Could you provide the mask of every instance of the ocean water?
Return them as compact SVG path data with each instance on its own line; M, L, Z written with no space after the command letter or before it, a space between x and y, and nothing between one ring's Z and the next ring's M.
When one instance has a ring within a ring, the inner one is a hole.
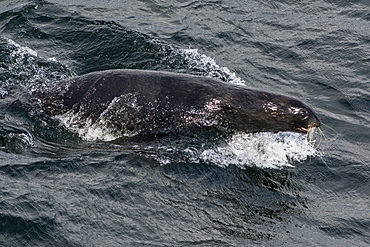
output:
M323 1L280 1L234 0L228 1L160 0L122 1L113 0L95 1L80 0L48 1L2 0L0 4L0 246L370 246L370 5L368 1ZM21 107L18 102L24 100L31 91L47 87L56 81L89 72L117 68L161 70L200 75L297 97L311 105L324 124L311 138L295 133L226 134L210 132L195 136L178 138L172 137L144 140L112 136L103 128L72 129L63 124L63 120L45 117L32 107Z

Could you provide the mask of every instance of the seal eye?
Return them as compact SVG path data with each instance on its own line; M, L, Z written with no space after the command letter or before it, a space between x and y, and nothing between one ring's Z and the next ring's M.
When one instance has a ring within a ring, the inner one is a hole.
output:
M304 120L308 118L309 116L308 112L305 110L301 109L298 114L299 118L302 120Z

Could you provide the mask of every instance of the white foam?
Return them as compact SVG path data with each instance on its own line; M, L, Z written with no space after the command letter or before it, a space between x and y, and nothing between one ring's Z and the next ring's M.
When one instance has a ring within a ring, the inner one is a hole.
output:
M83 108L81 112L75 113L72 110L62 115L56 116L69 130L78 134L83 140L90 141L94 141L98 140L103 141L111 141L124 136L128 137L138 134L134 131L127 131L119 133L108 124L113 113L119 115L127 110L127 106L129 105L131 109L136 109L134 110L140 111L141 107L137 105L137 99L135 95L131 94L125 94L114 98L107 107L94 122L89 118L84 117L84 112ZM126 124L123 121L122 124Z
M29 146L33 146L35 145L33 137L30 133L9 133L9 138L16 139L22 142L24 145Z
M218 78L228 82L236 84L245 85L245 81L238 77L235 73L230 71L227 67L223 67L217 64L214 59L204 54L200 54L197 49L178 49L178 53L182 55L184 59L188 61L193 69L202 70L206 72L205 76L214 78Z
M198 164L201 163L206 163L224 168L229 166L234 165L242 169L249 167L256 167L266 169L281 169L284 167L292 167L312 157L323 155L319 151L314 148L314 142L309 142L305 135L291 132L271 133L237 133L231 136L229 140L222 143L195 143L191 141L177 141L175 145L168 146L167 141L165 145L153 146L149 148L141 147L140 153L145 155L148 150L148 157L153 158L162 165L167 165L171 163L182 162Z
M181 64L186 65L188 70L193 70L201 73L201 75L214 78L220 79L228 82L242 85L246 84L244 80L239 77L233 72L229 68L218 65L214 58L208 56L204 54L199 53L197 49L185 49L177 48L172 45L163 42L163 41L156 39L152 39L151 42L156 45L159 45L164 50L170 51L175 57L180 56L180 59L185 61Z
M14 50L12 54L15 55L20 55L23 59L26 56L30 55L36 57L38 56L37 52L34 50L28 47L25 47L20 45L14 41L10 39L6 38L5 38L9 45L13 46L17 49L15 50Z
M292 163L297 162L301 162L310 157L318 155L318 151L314 148L313 143L309 142L305 136L299 133L285 132L281 132L279 133L253 133L255 134L239 133L235 134L227 143L221 146L205 150L200 154L200 159L206 162L210 162L221 167L226 167L230 165L235 165L241 168L245 168L247 166L256 166L262 168L269 168L278 169L287 166L293 166Z
M16 84L29 90L33 91L42 86L47 86L50 82L59 80L64 79L72 75L71 71L67 67L61 63L55 58L46 58L40 57L36 51L26 46L23 46L8 38L2 38L7 42L8 46L7 54L10 59L10 63L7 67L6 72L11 75L4 83L4 85L10 85ZM48 63L57 63L60 65L59 67L49 66L48 67ZM48 62L44 64L38 62L39 60L43 60Z
M70 131L78 134L79 137L86 141L95 141L99 140L104 141L111 141L121 137L114 134L114 130L106 127L104 121L102 120L93 123L88 119L81 119L77 114L70 112L64 113L66 114L56 116L57 119Z

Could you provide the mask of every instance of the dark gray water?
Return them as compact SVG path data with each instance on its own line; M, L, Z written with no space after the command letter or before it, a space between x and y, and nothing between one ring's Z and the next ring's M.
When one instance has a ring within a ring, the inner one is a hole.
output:
M370 37L370 3L366 1L185 1L113 1L18 1L2 0L0 4L0 246L368 246L370 242ZM62 124L63 120L47 118L34 109L21 107L13 102L24 97L26 93L50 85L55 81L88 72L116 68L151 69L202 75L297 97L311 105L325 125L314 136L314 143L309 143L304 136L292 133L254 134L236 133L230 136L219 133L205 133L199 136L178 139L171 137L144 141L122 138L114 140L101 128L76 129Z

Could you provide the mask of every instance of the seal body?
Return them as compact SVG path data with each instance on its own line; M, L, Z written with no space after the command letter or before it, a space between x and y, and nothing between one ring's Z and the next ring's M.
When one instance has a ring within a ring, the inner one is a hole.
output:
M44 112L52 116L68 116L69 124L88 126L98 125L113 131L118 135L135 134L150 134L157 135L173 133L186 133L205 128L211 127L248 132L276 132L280 131L307 132L312 128L322 125L313 111L304 103L294 98L224 82L210 78L184 74L165 72L141 70L127 70L123 69L95 72L58 82L46 90L40 91L34 94L41 102L41 106Z

